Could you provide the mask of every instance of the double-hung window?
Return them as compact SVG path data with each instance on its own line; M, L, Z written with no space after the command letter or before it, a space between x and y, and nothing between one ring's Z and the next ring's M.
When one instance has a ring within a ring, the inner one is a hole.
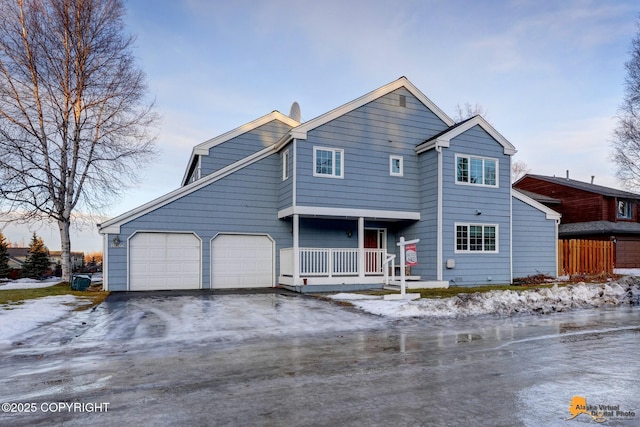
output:
M343 178L344 154L344 150L331 148L318 147L314 147L313 156L314 167L313 176L339 178Z
M497 177L498 173L498 163L497 159L459 155L456 155L456 183L462 184L466 184L498 187Z
M487 225L483 224L462 224L458 223L455 225L456 233L456 245L455 253L462 253L481 252L498 253L498 225L492 224Z

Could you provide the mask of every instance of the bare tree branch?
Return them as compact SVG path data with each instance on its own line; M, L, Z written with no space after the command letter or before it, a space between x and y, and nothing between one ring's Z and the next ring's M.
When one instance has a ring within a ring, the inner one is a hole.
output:
M637 24L638 31L631 44L631 57L625 64L627 75L625 81L625 96L618 112L618 123L613 135L611 160L616 164L616 177L629 189L640 189L640 19Z
M7 0L0 3L0 98L0 207L4 211L21 212L24 218L33 219L49 218L58 222L61 233L64 278L69 280L70 264L68 254L70 250L69 229L74 210L79 209L97 213L137 181L139 169L151 160L155 153L155 140L152 133L159 119L148 99L144 73L137 66L131 50L134 39L124 33L124 7L121 0Z

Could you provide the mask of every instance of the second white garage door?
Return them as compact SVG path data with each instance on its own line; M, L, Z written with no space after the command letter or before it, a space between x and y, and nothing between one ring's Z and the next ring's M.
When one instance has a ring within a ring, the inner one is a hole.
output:
M274 244L270 237L262 235L222 234L215 237L212 242L211 252L212 266L212 288L245 288L268 287L274 286Z
M200 288L200 259L201 255L200 244L200 239L191 233L152 233L142 232L134 235L129 242L129 290L157 290L196 289Z

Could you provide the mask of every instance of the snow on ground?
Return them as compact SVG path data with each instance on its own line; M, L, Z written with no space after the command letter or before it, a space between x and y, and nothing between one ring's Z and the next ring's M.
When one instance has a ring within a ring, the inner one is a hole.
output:
M51 277L43 280L39 280L30 278L23 278L15 280L11 280L0 282L0 290L19 289L28 289L49 287L58 284L63 280L59 277ZM91 282L95 284L101 284L103 280L102 273L95 273L91 275Z
M19 289L41 288L45 287L49 287L57 284L61 282L61 277L52 277L44 280L40 280L25 278L0 283L0 290Z
M636 276L636 277L640 276L640 268L628 268L624 269L620 268L621 269L614 269L614 274L618 274L628 276Z
M0 304L0 348L11 344L18 336L39 326L48 323L53 322L66 316L78 306L91 303L91 301L70 295L59 295L27 300L19 304Z
M543 314L579 308L595 308L610 305L640 303L640 280L632 277L627 277L616 282L604 284L579 284L562 287L555 285L551 288L535 289L524 291L494 291L482 293L460 294L454 297L438 299L400 300L383 300L383 297L373 297L369 295L347 294L343 293L330 296L334 299L348 301L357 307L367 312L378 315L397 318L404 317L433 317L446 318L489 314L508 315L519 313Z
M172 298L154 300L138 299L133 305L139 309L135 314L142 329L149 328L153 330L160 325L165 325L161 330L170 335L183 336L202 334L198 314L202 314L202 321L217 325L228 325L224 328L217 327L216 336L220 340L226 337L268 331L276 335L284 333L284 325L297 325L301 316L315 325L329 325L337 330L352 327L360 318L353 313L345 312L338 313L327 305L314 300L280 297L276 295L266 299L264 295L246 296L217 296L212 299L191 298L183 304ZM422 299L414 301L396 300L385 300L377 296L343 293L336 294L329 297L337 300L348 301L363 311L390 318L413 317L431 317L448 318L487 314L510 315L516 313L548 313L580 308L591 308L640 302L640 278L626 277L618 281L602 284L580 284L517 292L513 291L495 291L484 293L460 294L454 297L439 299ZM85 299L68 295L63 295L27 300L18 304L0 304L0 348L19 340L26 332L67 317L76 307L90 303ZM59 283L59 277L40 282L23 279L0 285L0 289L13 289L49 286ZM131 326L129 321L104 322L107 335L114 333L113 325ZM361 326L372 326L369 317ZM306 331L308 326L302 325L298 332ZM252 309L247 313L248 305ZM176 305L181 308L176 312Z

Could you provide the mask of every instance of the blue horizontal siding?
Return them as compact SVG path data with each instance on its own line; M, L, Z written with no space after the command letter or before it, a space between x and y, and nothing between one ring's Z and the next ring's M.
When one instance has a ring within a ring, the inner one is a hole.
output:
M280 181L278 185L278 191L279 195L278 206L279 210L292 206L293 200L293 183L294 179L293 162L294 151L292 142L283 147L279 154L281 163L280 166ZM288 150L289 154L289 158L288 162L289 168L289 178L285 180L282 180L282 153Z
M555 220L545 219L547 214L513 197L513 262L514 278L522 278L533 275L542 274L555 277L557 273L557 261L556 257L557 243Z
M406 90L401 88L308 132L307 139L298 143L297 176L297 205L348 208L418 211L420 202L418 176L418 157L414 150L415 146L444 129L446 125ZM344 162L343 179L313 177L313 146L344 149ZM389 155L402 155L404 172L402 177L391 176L389 172ZM406 95L407 107L399 107L400 94Z
M475 126L450 141L450 147L443 150L443 264L449 259L455 260L455 269L443 269L443 279L451 281L453 285L503 284L511 282L510 225L511 206L510 183L510 156L504 154L503 147L479 126ZM456 184L455 154L494 158L498 160L498 187L490 187ZM498 224L498 253L455 253L456 235L455 223L484 224Z
M225 232L269 234L276 242L276 274L279 274L279 249L292 246L291 222L277 219L278 198L277 189L280 167L280 156L274 154L196 191L133 220L121 226L120 238L124 243L135 231L187 231L196 233L202 240L202 278L203 288L210 288L210 242L216 234ZM127 253L125 248L109 248L109 285L111 290L126 290L126 267Z
M259 127L211 148L208 155L201 157L201 176L205 176L227 166L267 147L272 145L276 142L291 129L291 127L277 120L272 121Z

